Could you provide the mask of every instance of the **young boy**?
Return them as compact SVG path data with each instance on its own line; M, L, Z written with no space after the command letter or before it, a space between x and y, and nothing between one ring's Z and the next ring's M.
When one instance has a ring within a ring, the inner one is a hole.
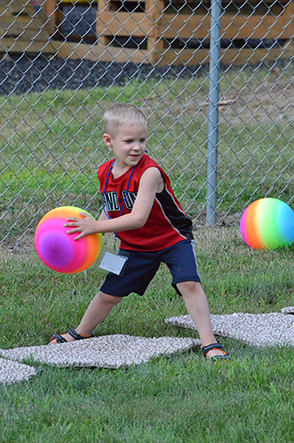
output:
M107 147L112 148L115 158L101 165L98 171L98 175L103 202L103 211L98 221L82 212L83 219L76 218L68 219L65 226L71 228L68 233L78 233L76 240L93 233L115 232L121 241L120 252L128 257L122 275L108 274L99 292L91 302L78 327L63 335L57 334L52 338L51 343L59 343L93 337L93 331L108 315L113 307L132 292L143 295L148 285L154 276L161 262L167 263L173 278L172 284L178 293L183 296L188 311L197 327L202 345L203 355L214 362L218 359L227 359L228 357L221 344L217 342L213 333L207 299L201 285L201 281L197 271L195 248L192 231L192 222L185 214L171 189L170 180L164 171L146 154L147 120L143 112L135 104L117 103L104 114L105 133L103 137Z

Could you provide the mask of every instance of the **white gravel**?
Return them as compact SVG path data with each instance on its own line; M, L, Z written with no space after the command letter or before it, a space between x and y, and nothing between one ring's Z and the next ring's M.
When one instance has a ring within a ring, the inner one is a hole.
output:
M36 372L36 368L20 363L0 358L0 383L8 384L15 383L23 381L28 381Z
M294 314L294 307L283 308L281 313L254 314L242 313L236 313L225 315L211 315L212 324L215 334L220 336L238 339L245 343L259 347L279 345L294 345ZM196 326L189 315L173 317L165 320L168 323L179 327L196 330Z
M152 358L163 355L168 357L178 352L183 352L201 345L200 340L191 338L164 337L156 338L150 338L116 334L92 338L86 340L60 344L26 347L21 347L5 350L0 350L0 366L0 383L14 383L28 379L36 373L36 368L18 362L31 358L36 362L50 364L59 367L75 366L80 367L102 367L112 369L127 367L145 362ZM216 335L238 339L245 343L259 347L279 345L289 345L294 346L294 307L285 307L278 313L257 314L237 313L211 316L213 328ZM165 322L179 327L196 330L196 326L189 315L167 318Z
M171 337L149 338L124 335L108 335L74 342L40 346L26 347L22 347L1 351L3 357L13 360L21 361L25 359L33 358L35 362L45 363L60 367L68 366L87 367L101 367L115 369L132 365L137 365L150 359L161 355L170 356L175 353L185 351L200 345L200 341L196 339Z

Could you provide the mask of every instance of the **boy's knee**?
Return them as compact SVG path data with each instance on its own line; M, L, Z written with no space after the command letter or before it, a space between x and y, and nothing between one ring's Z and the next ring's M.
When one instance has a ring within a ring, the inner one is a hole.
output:
M200 283L195 281L185 281L187 282L182 282L177 284L177 286L179 290L183 297L187 296L191 296L197 295L201 290L202 292L202 287Z
M119 297L110 295L100 291L99 296L100 299L102 303L103 303L106 305L116 306L122 299L124 297Z

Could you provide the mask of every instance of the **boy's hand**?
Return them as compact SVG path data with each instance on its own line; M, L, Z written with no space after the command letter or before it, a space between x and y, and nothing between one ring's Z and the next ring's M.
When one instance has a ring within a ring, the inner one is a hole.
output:
M89 214L82 212L80 212L83 218L78 218L74 217L65 219L68 222L63 225L66 227L72 227L74 228L68 231L67 230L67 234L71 234L77 232L80 234L78 236L74 238L74 240L78 240L83 237L98 232L97 229L97 221L90 216Z

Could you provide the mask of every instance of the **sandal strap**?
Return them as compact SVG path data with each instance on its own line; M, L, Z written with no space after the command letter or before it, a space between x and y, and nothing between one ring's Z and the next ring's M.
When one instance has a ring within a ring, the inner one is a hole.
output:
M81 340L93 337L94 336L92 332L91 334L86 336L87 335L82 335L78 333L75 329L71 329L69 332L69 333L74 339L75 340Z
M223 355L217 355L213 357L210 358L210 359L214 365L217 361L222 360L229 360L230 358L226 353Z
M224 350L223 350L224 348L222 344L220 343L214 343L202 347L202 352L205 358L207 354L207 353L212 350L221 350L224 354L224 355L226 354Z
M66 343L67 341L63 336L59 334L55 334L50 340L51 341L56 340L57 343Z

